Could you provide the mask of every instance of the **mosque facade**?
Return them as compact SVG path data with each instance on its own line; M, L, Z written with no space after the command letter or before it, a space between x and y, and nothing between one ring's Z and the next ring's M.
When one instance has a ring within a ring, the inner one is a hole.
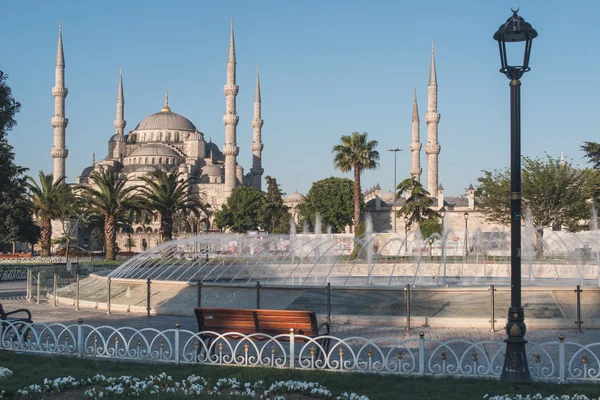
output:
M157 169L169 172L177 169L184 179L193 178L192 192L213 210L219 209L227 200L234 188L238 186L251 186L260 190L263 175L262 160L263 143L262 138L261 98L259 74L257 68L254 104L254 116L251 122L253 129L253 141L251 147L253 163L248 173L244 174L244 168L236 161L240 151L237 142L237 128L239 120L236 99L239 89L236 83L236 59L234 29L232 20L226 69L227 77L224 87L225 101L225 113L223 117L225 128L225 140L221 148L211 140L207 141L204 134L187 118L173 111L169 105L167 92L164 105L161 110L146 117L130 131L126 132L125 99L122 69L119 77L116 107L115 132L108 142L107 155L97 162L94 155L93 165L86 167L76 179L76 184L93 185L90 175L96 171L119 171L127 176L129 185L143 184L140 178ZM53 161L53 173L55 180L65 176L65 163L68 156L66 145L66 133L68 122L65 110L65 102L68 92L65 83L65 60L63 47L62 26L59 27L55 82L52 92L54 99L54 115L51 121L54 131L54 145L51 150ZM136 251L158 244L158 221L153 221L149 225L135 227L137 237ZM123 235L118 235L118 244L122 251L125 239Z

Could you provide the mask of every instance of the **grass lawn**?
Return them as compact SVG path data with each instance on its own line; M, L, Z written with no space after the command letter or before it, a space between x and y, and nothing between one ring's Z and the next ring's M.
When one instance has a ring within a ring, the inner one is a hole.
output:
M565 385L536 383L531 386L506 386L494 380L416 378L387 375L348 373L339 373L320 371L297 371L278 369L229 367L194 365L147 364L71 358L67 357L17 354L0 350L0 367L6 367L15 372L13 376L0 380L0 390L6 390L5 397L13 397L14 391L33 384L41 384L44 378L56 378L70 375L79 379L91 377L96 374L115 377L123 375L128 375L142 378L164 372L178 380L193 374L206 378L212 384L221 378L237 378L241 383L263 380L268 383L281 380L295 380L321 383L336 396L346 392L354 392L361 395L366 395L370 400L383 399L482 399L484 395L541 393L545 395L584 394L591 398L600 397L600 384L573 384ZM44 395L43 398L81 398L83 391L72 393L64 393L55 397ZM286 399L311 399L305 396L286 396ZM228 396L219 396L221 400Z

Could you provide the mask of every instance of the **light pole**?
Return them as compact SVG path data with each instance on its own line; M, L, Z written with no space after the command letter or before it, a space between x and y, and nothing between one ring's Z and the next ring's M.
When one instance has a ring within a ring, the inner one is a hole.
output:
M532 383L527 361L527 355L525 346L527 342L524 338L526 331L523 308L521 304L521 168L520 127L520 79L524 73L530 71L529 62L532 42L537 36L536 30L521 17L517 15L518 8L507 21L501 25L493 37L498 43L500 52L501 66L500 72L506 75L510 82L510 91L511 137L510 135L511 171L510 197L511 203L511 303L508 313L506 328L507 333L505 358L500 380L506 383ZM508 65L506 43L524 43L524 54L522 64L515 66Z
M394 229L394 233L396 233L397 232L396 227L396 217L395 212L396 206L395 208L396 200L396 195L397 191L396 184L397 186L396 177L396 156L397 152L402 151L401 149L397 148L389 148L388 151L393 152L394 152L394 203L393 207Z
M469 213L467 212L464 213L465 225L465 256L468 256L468 223Z

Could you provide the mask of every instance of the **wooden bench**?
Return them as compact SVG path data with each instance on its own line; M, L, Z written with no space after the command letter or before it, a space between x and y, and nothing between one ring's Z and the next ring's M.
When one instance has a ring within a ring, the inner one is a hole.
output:
M7 312L4 310L2 304L0 304L0 339L4 338L4 334L6 329L8 328L7 332L11 330L16 330L15 334L26 335L28 330L30 329L29 324L33 323L31 312L27 309L18 309L13 311ZM16 314L23 314L19 317L10 317ZM11 325L7 324L11 322Z
M252 340L269 340L272 336L286 335L276 339L282 341L289 341L289 335L292 328L296 335L302 335L316 340L323 348L324 352L328 353L330 340L326 337L319 339L320 337L329 335L331 326L326 322L318 325L316 315L313 311L283 310L245 309L206 308L194 308L198 324L199 332L211 331L220 334L234 332L242 335L228 335L227 338L239 339L252 334L262 334L270 336L254 335ZM213 335L203 334L201 339L206 341L208 347L216 336ZM307 338L295 338L299 342L307 342Z

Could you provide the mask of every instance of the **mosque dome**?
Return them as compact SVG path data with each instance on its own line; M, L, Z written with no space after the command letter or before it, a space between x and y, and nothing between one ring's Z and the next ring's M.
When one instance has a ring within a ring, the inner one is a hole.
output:
M173 149L164 145L160 144L147 144L135 150L128 158L135 157L144 156L175 157L179 157L179 154Z
M220 165L212 164L208 164L203 167L202 168L202 173L203 175L214 176L218 176L222 175L222 168Z
M299 202L305 199L305 196L300 193L296 191L285 197L285 198L286 201L290 201L295 202L293 201Z
M179 131L194 132L197 130L193 123L186 118L178 114L171 112L169 107L163 107L162 111L151 115L142 120L136 127L135 130L172 130Z
M90 166L86 168L82 171L82 172L80 176L83 177L88 177L92 174L94 170L94 166Z

